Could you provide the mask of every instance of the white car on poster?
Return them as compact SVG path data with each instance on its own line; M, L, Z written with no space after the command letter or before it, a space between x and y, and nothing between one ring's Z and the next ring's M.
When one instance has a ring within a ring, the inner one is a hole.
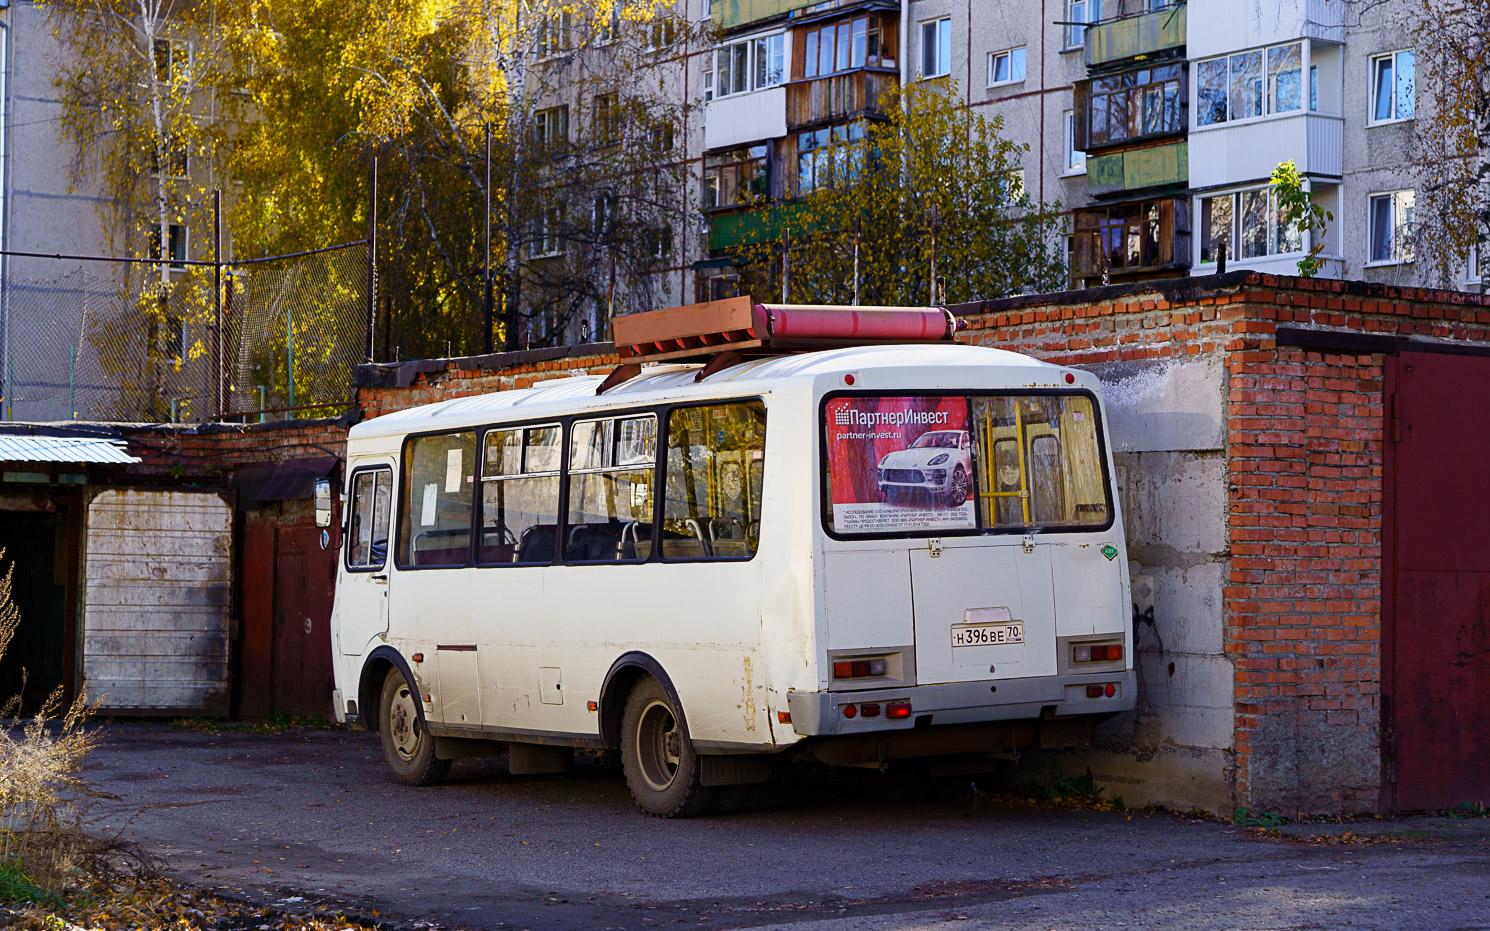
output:
M949 508L961 507L968 499L971 489L972 468L970 434L965 430L936 430L922 434L907 448L886 454L879 462L877 479L882 498L889 500L892 494L918 490L929 493L934 500Z

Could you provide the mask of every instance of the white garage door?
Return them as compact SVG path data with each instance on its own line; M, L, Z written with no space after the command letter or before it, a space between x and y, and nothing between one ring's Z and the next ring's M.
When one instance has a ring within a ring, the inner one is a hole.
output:
M110 710L164 710L224 713L228 712L232 510L217 494L171 490L110 490L99 493L89 505L86 536L83 658L89 696Z

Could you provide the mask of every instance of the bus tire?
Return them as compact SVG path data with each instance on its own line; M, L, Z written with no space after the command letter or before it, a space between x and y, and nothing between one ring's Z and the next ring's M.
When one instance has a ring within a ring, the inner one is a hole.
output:
M386 761L399 782L413 786L426 786L441 783L449 773L451 761L436 758L434 738L427 731L415 690L410 686L401 671L392 668L384 681L379 708L379 731Z
M638 806L649 815L666 818L691 817L704 813L713 800L713 791L701 785L701 762L691 743L680 715L660 683L649 675L639 680L628 695L622 720L621 739L622 766L628 787Z

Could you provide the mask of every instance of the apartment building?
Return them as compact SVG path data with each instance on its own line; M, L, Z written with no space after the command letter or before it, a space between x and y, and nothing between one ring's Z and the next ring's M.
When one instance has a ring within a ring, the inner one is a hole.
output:
M1028 0L1016 3L960 0L693 0L692 16L710 16L721 37L718 47L694 58L704 104L699 190L709 232L693 262L696 298L719 296L738 286L738 272L723 259L731 245L779 236L780 205L814 184L829 142L852 137L862 120L874 118L885 89L912 81L950 79L968 107L1003 119L1006 137L1029 146L1023 169L1026 189L1039 201L1059 201L1070 217L1069 256L1073 286L1213 273L1225 249L1226 267L1291 274L1313 245L1309 234L1282 220L1268 180L1277 164L1292 159L1316 200L1335 216L1324 234L1322 275L1397 284L1419 283L1410 243L1415 196L1410 160L1419 104L1414 49L1390 3L1357 22L1341 0ZM1472 260L1463 283L1476 282Z

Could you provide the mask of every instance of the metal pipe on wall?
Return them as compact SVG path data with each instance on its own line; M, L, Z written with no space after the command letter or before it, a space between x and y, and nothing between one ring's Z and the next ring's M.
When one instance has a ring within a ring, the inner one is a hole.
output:
M19 13L11 13L6 19L0 21L0 250L8 250L12 244L11 151L12 99L11 78L14 24L11 20ZM11 259L9 255L0 254L0 359L8 359L10 330L9 321L10 304L9 300ZM12 407L10 371L7 365L0 369L0 402L7 414ZM12 10L8 2L0 2L0 9Z

